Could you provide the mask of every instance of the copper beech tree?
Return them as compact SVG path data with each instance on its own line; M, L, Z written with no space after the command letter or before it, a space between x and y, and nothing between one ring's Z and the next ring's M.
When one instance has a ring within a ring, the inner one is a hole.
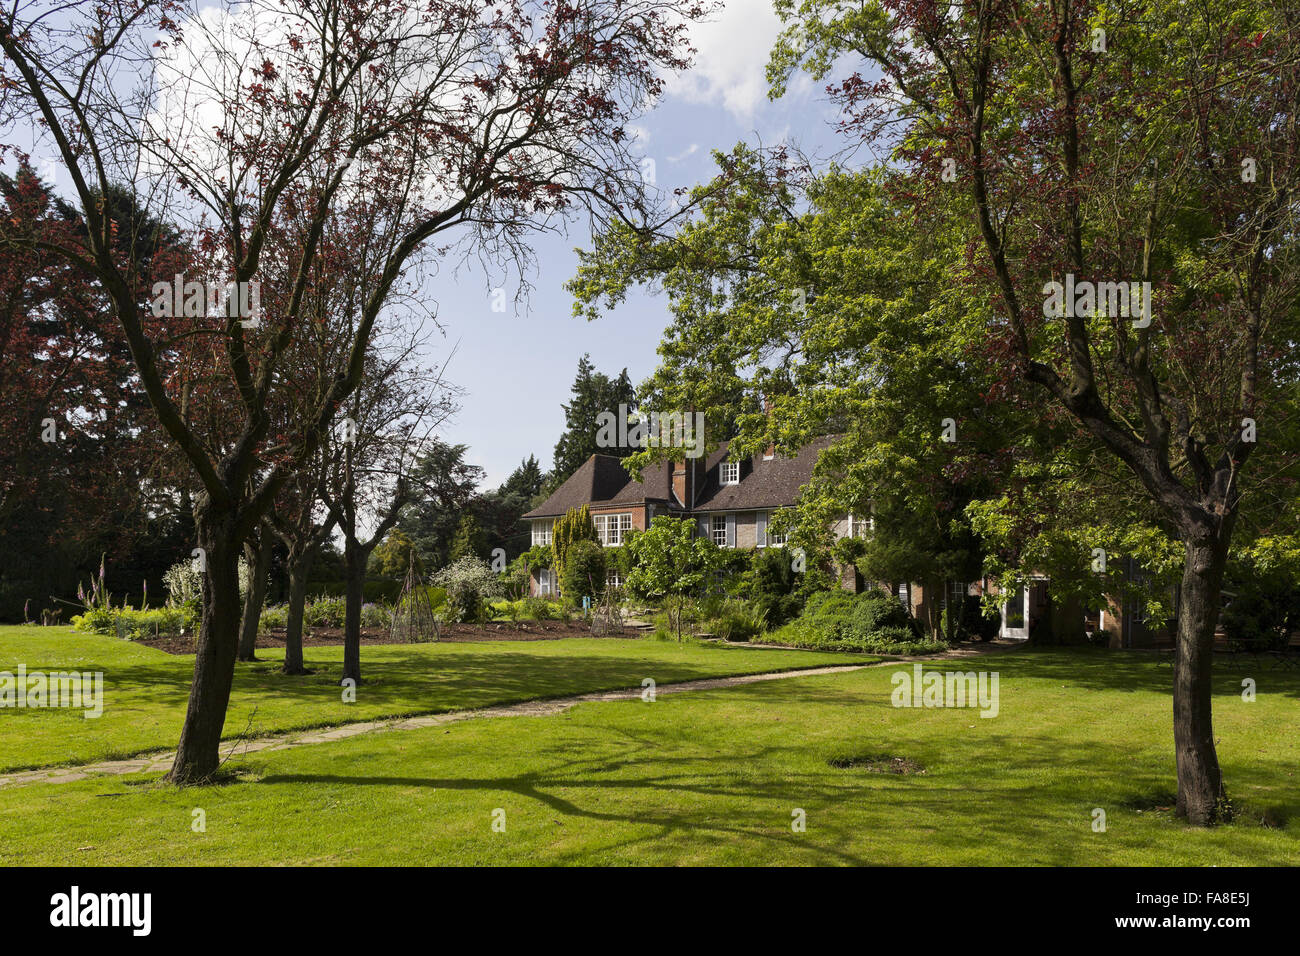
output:
M122 523L154 506L168 483L166 444L147 426L153 415L138 388L128 348L99 284L51 250L52 245L79 242L83 231L76 215L19 153L14 177L0 175L0 530L5 552L14 558L0 569L2 579L18 565L99 562L102 547L127 539ZM135 258L142 270L171 275L185 256L165 227L137 214L127 194L114 190L104 200L123 224L116 235L115 255ZM0 613L17 614L10 593ZM45 602L46 595L28 592L27 596Z
M58 161L84 226L80 240L37 242L103 287L159 426L189 467L199 488L193 513L204 567L203 615L187 712L170 778L179 785L208 781L216 770L239 638L238 554L283 487L310 459L363 375L370 337L389 291L415 256L478 249L490 255L525 256L525 233L574 210L633 219L642 215L645 189L623 128L631 115L658 96L663 73L688 66L685 25L705 12L694 0L587 0L583 2L437 3L252 0L216 6L175 0L61 4L17 1L0 12L0 123L8 143L25 134ZM385 247L328 387L298 419L273 430L271 410L311 315L305 307L328 220L339 214L365 220ZM114 252L120 225L99 198L120 183L131 186L143 211L181 227L194 254L182 279L243 292L260 282L261 311L225 304L197 311L186 341L169 343L198 364L199 375L175 366L158 341L154 291L136 262Z
M920 225L936 215L963 225L970 240L955 281L995 317L986 328L986 359L1009 382L1025 383L1074 419L1085 434L1124 464L1180 537L1186 554L1178 600L1173 702L1178 815L1201 825L1223 817L1227 805L1211 717L1212 652L1225 564L1243 499L1261 479L1248 466L1259 443L1276 441L1293 409L1297 295L1296 196L1300 138L1300 36L1289 0L1178 2L1171 0L970 0L875 0L846 6L831 0L777 0L787 26L768 69L778 91L796 67L836 81L827 89L841 102L843 131L895 166L895 199Z

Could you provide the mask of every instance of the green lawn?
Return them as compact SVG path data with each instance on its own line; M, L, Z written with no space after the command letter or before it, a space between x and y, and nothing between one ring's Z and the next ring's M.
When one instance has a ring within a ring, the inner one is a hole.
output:
M230 738L385 717L437 712L635 686L648 676L660 684L698 678L877 660L866 656L675 643L652 640L570 639L555 641L367 646L362 649L362 683L355 703L344 704L338 682L342 672L342 647L306 647L306 664L315 674L290 678L278 672L283 650L258 650L264 661L238 665L225 733ZM113 637L52 628L0 626L0 671L15 672L21 662L29 672L79 671L104 672L104 714L95 720L69 709L0 709L0 771L97 761L175 747L182 724L192 675L193 657L172 655Z
M1262 669L1221 673L1216 680L1216 733L1230 793L1242 811L1236 824L1202 832L1183 827L1168 808L1174 780L1168 667L1136 655L1081 650L1016 652L969 663L935 662L926 666L997 669L1001 676L999 717L982 720L974 710L893 708L890 703L892 665L834 676L806 677L636 701L585 704L550 717L476 720L242 757L231 763L240 779L217 787L177 790L142 776L0 790L0 861L19 864L629 864L1300 864L1300 673ZM904 776L831 766L837 757L907 757L926 771ZM1259 682L1256 702L1241 701L1240 683L1247 675ZM791 832L792 810L806 811L807 832ZM1092 831L1094 807L1106 810L1106 833ZM206 832L191 830L196 807L206 814ZM495 810L504 810L505 833L492 830ZM518 651L499 647L475 651L489 657Z

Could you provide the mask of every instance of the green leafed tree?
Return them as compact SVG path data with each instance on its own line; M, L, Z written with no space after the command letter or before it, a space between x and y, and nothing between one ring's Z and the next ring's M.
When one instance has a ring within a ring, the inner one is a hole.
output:
M1079 490L1092 497L1109 529L1132 513L1176 539L1183 551L1173 695L1179 815L1202 825L1220 819L1227 800L1214 746L1210 689L1213 641L1223 575L1234 533L1264 511L1249 502L1293 494L1297 460L1295 343L1300 334L1295 202L1300 145L1294 91L1300 83L1293 28L1282 4L1139 2L1121 20L1111 6L1086 0L1002 0L960 5L778 0L787 25L769 70L778 94L796 68L835 82L847 134L885 158L865 192L862 177L816 177L801 194L797 165L739 150L724 158L719 179L693 195L695 215L668 243L617 227L599 238L573 285L583 310L617 302L630 282L656 277L673 297L675 324L661 349L666 366L654 385L680 399L727 401L739 389L752 409L740 421L747 451L772 438L787 451L818 434L848 433L818 461L818 478L835 482L823 501L866 500L892 469L908 494L950 497L935 481L989 481L1013 492L1081 466ZM829 209L836 188L860 192L862 207ZM916 398L917 413L895 418L889 393ZM772 401L771 417L759 424L757 393ZM1032 515L1046 529L1054 514Z
M695 522L689 519L678 519L662 515L654 518L649 529L629 535L627 543L623 547L628 551L629 567L626 584L633 594L660 601L668 612L673 630L680 642L682 636L682 621L685 608L690 599L699 594L711 577L717 563L718 548L709 539L697 536Z
M409 570L413 547L411 539L401 528L394 528L372 553L370 564L370 572L386 577L403 578ZM415 564L417 573L425 573L418 559Z
M593 602L604 592L608 562L605 550L596 541L580 540L571 543L566 551L560 587L566 601L573 605L579 605L583 597L590 597Z
M486 536L476 517L471 513L466 513L460 519L450 544L449 557L451 563L465 557L485 558L487 550Z
M1118 7L1095 0L1000 0L955 6L871 2L847 8L831 0L777 0L787 25L768 72L779 90L798 67L823 80L844 67L835 87L850 135L888 149L907 205L917 217L950 216L978 238L967 247L961 286L974 300L990 304L988 353L1012 379L1035 386L1045 407L1064 411L1129 471L1184 544L1173 695L1178 815L1201 825L1221 819L1227 806L1211 713L1213 642L1229 550L1244 499L1261 479L1254 460L1295 418L1293 349L1297 331L1296 191L1300 181L1295 12L1285 0L1182 2L1151 0Z

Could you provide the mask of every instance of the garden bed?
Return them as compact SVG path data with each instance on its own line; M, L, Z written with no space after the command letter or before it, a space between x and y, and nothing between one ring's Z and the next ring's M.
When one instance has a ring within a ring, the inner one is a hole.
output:
M456 643L495 641L539 641L572 638L591 638L597 636L624 639L637 639L644 633L628 626L618 633L593 635L590 624L579 622L542 621L521 623L493 622L486 625L461 624L443 625L441 641ZM175 654L194 654L194 643L191 637L161 636L137 639L133 643ZM334 627L316 627L305 631L303 638L303 647L322 646L339 646L343 644L343 629ZM392 639L386 628L362 628L361 639L362 646L407 643ZM257 637L257 649L285 647L284 628L274 628Z

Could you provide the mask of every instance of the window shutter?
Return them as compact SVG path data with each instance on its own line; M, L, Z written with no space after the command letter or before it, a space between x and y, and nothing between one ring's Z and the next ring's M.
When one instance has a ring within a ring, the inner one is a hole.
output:
M710 533L709 520L708 516L701 516L697 520L698 537L710 538Z
M736 517L734 513L726 513L726 537L727 547L731 548L735 548L735 519Z
M766 536L768 515L764 512L758 512L756 519L756 547L763 548L767 546Z

